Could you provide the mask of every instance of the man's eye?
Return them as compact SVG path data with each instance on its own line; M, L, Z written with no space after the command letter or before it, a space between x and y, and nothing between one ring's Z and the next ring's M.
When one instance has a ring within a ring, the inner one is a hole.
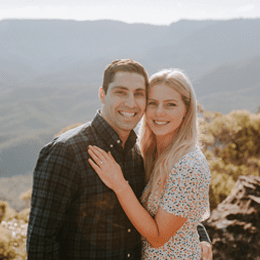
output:
M123 91L115 91L117 92L115 93L120 95L125 94Z
M177 105L174 103L168 103L167 106L169 107L173 107Z
M143 96L146 95L142 92L137 92L136 95L139 96Z
M152 101L147 103L149 104L147 105L156 105L156 102Z

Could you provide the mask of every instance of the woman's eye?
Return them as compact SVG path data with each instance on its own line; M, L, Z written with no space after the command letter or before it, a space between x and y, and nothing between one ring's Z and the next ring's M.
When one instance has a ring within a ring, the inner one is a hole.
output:
M168 103L167 106L169 107L173 107L177 105L174 103Z
M156 102L150 101L152 102L148 102L148 105L156 105Z

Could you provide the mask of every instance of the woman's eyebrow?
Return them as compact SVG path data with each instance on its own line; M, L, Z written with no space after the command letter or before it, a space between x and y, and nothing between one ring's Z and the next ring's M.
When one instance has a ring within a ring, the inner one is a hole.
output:
M166 100L164 101L170 102L171 101L178 102L178 100L176 99L168 99L170 100Z
M167 99L169 100L164 100L164 102L173 102L171 101L175 102L178 102L178 100L174 99ZM148 98L148 100L152 100L156 101L157 99L152 98Z

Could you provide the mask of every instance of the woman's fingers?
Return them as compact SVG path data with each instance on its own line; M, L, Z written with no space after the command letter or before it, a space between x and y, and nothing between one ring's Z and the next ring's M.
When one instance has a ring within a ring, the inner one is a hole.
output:
M107 152L100 148L94 145L94 146L89 145L90 148L94 151L102 156L105 156L103 157L108 158L108 156Z
M100 168L103 163L105 163L103 164L107 166L105 167L111 167L117 165L117 163L114 159L110 151L108 153L105 151L96 146L93 146L89 145L88 148L89 148L88 151L91 157L96 164L97 164Z
M92 159L93 159L96 164L100 166L102 163L103 165L103 163L102 159L98 156L97 156L95 152L90 149L88 151Z
M106 152L102 149L94 145L95 146L89 145L90 148L97 153L97 155L103 156L103 157L107 158L107 152Z
M101 164L106 161L108 157L107 156L106 154L104 157L104 153L100 152L96 147L90 146L89 147L89 152L91 156L98 165Z
M118 185L120 186L121 181L124 181L123 173L122 172L121 167L117 164L112 155L110 151L108 153L101 149L97 147L91 146L89 146L88 152L91 157L88 161L92 167L104 183L106 185L111 189L114 190ZM105 167L100 167L103 165Z
M99 177L108 188L112 189L112 185L111 181L107 178L107 175L103 173L102 169L99 168L90 157L88 160L88 161L93 168L96 172Z
M101 170L100 169L94 161L90 158L89 157L88 161L93 168L99 176L100 172L101 174Z

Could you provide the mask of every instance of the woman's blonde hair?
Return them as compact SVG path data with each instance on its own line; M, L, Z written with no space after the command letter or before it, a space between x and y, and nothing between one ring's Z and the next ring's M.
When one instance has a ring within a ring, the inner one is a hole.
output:
M149 185L141 197L142 202L146 202L150 194L152 199L155 199L156 190L162 191L164 185L174 165L186 154L191 151L196 144L198 136L197 117L197 110L196 97L191 83L187 76L183 72L178 69L167 69L160 71L151 76L148 88L148 93L151 86L161 84L165 84L172 88L180 94L186 107L186 114L179 128L168 147L161 153L157 159L156 158L157 147L156 146L156 139L154 134L151 130L146 121L145 114L140 127L140 136L139 143L144 160L146 175L146 182L149 181ZM157 184L160 180L160 185Z

